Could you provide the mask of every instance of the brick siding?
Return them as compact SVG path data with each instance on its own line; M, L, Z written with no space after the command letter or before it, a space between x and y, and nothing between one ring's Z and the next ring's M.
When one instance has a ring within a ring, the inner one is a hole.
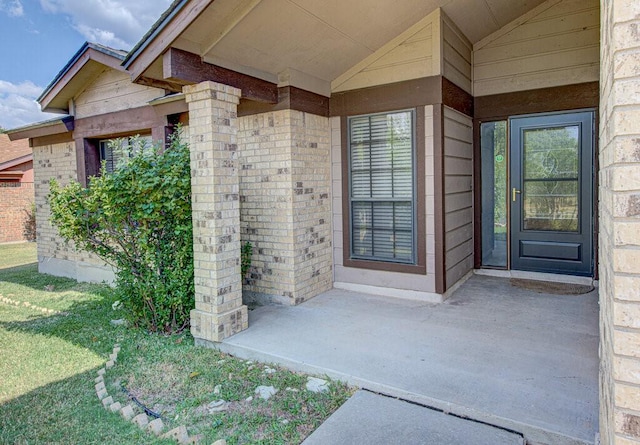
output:
M28 240L33 241L33 239L29 239L28 222L34 200L34 183L0 183L0 243L22 241Z
M640 444L640 266L640 154L640 3L636 0L602 0L601 5L601 70L600 133L599 156L600 171L599 182L599 220L600 338L600 440L602 444Z
M298 304L332 287L330 183L330 135L328 118L292 110L282 110L239 118L238 144L240 159L240 187L242 240L251 242L254 247L251 270L243 288L246 299L268 300L289 304Z

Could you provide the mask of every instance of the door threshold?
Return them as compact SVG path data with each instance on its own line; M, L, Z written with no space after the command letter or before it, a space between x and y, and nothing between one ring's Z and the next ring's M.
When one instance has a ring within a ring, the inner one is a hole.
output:
M475 269L474 274L481 275L505 278L513 278L562 283L572 284L591 285L597 287L598 282L591 277L586 277L569 275L546 273L524 271L512 270L486 269Z

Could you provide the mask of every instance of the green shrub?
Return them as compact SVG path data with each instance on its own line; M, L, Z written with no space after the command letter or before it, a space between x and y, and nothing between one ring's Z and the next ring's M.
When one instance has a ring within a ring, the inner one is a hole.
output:
M241 245L241 273L242 279L245 279L248 272L250 268L252 260L253 249L253 245L247 241Z
M178 132L171 140L170 146L164 152L157 146L145 147L140 139L134 138L132 144L134 155L122 157L114 172L107 174L103 163L101 176L90 178L89 187L84 188L76 181L62 188L53 178L50 185L51 220L57 226L61 237L74 242L78 248L94 253L116 269L116 291L131 322L153 332L176 333L188 327L190 310L194 307L193 255L191 204L190 165L188 145L182 141Z

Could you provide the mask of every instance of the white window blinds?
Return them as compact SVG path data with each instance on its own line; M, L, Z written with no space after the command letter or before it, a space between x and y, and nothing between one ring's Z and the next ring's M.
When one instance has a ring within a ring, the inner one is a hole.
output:
M414 113L410 111L354 117L349 119L349 134L351 258L408 263L415 263L415 240L414 153Z
M139 148L151 146L152 142L151 136L138 136L134 137L127 137L115 139L103 140L99 141L100 156L100 160L105 163L106 173L113 173L122 159L126 157L131 157Z

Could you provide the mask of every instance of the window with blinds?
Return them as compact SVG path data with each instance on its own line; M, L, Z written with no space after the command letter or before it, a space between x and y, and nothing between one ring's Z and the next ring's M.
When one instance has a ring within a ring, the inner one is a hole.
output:
M413 111L396 112L353 117L349 118L349 195L351 238L351 258L356 259L415 264L416 260L415 245L415 216L414 137L415 117Z
M113 173L122 159L126 157L130 157L141 147L146 147L151 146L152 142L151 136L138 136L134 137L127 137L115 139L103 140L99 141L100 161L104 162L106 171L108 173Z

